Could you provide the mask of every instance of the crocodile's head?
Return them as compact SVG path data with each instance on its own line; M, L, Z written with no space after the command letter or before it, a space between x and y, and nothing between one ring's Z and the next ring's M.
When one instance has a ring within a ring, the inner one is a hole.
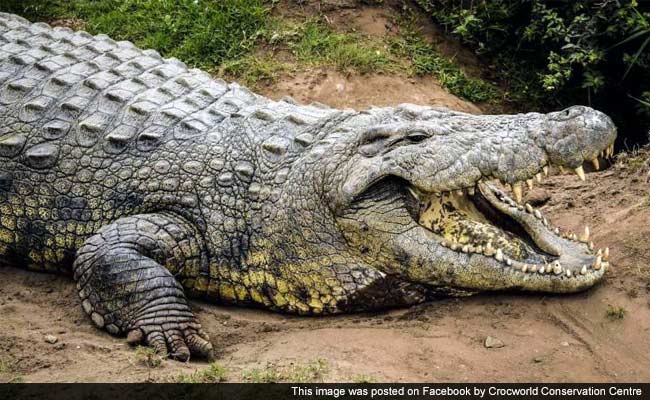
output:
M610 118L592 108L578 106L547 114L490 115L480 116L403 104L396 108L381 108L354 115L331 131L320 146L321 168L327 173L322 178L322 195L346 248L345 257L352 257L350 264L361 263L397 279L449 292L510 289L562 293L584 290L601 280L608 266L608 251L598 253L589 242L589 230L575 234L559 233L538 210L522 202L522 191L545 173L550 165L575 171L580 179L584 179L583 162L611 155L617 130ZM511 187L512 196L489 181L505 183ZM330 242L338 240L332 233L320 238Z

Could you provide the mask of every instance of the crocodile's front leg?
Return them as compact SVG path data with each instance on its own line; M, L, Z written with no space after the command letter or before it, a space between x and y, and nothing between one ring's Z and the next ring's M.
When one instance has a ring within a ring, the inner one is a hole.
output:
M73 268L83 308L97 326L115 335L126 335L130 344L144 343L176 359L187 360L191 354L208 356L213 348L208 337L191 311L182 287L173 275L196 271L206 259L203 248L203 242L197 231L186 221L176 216L167 214L146 214L123 218L103 228L95 235L89 238L77 253Z

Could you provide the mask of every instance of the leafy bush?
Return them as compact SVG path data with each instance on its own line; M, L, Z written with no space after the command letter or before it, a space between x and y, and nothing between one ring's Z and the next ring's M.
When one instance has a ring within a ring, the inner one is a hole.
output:
M471 47L495 66L494 75L508 88L508 100L525 108L554 109L577 103L591 105L612 115L620 129L621 136L637 143L645 141L650 119L650 4L639 4L636 0L628 1L605 0L599 1L546 2L539 0L516 1L500 0L484 1L416 0L430 15L449 32Z

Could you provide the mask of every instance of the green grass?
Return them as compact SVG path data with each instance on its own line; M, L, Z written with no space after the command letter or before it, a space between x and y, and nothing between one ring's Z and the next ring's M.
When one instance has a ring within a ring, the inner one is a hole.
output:
M281 73L289 70L290 66L285 63L279 62L269 55L251 55L225 62L217 69L217 75L228 78L236 79L240 83L250 87L255 87L261 84L266 85L270 85L276 83L280 77Z
M172 382L177 383L218 383L227 381L228 375L227 369L215 361L214 363L210 364L209 368L195 372L191 374L181 374L172 378Z
M15 371L15 367L13 363L9 361L3 360L5 359L0 359L0 374L10 374ZM15 375L5 381L0 380L0 382L13 383L19 383L23 382L23 377L20 375Z
M255 47L257 39L267 23L269 10L264 0L221 0L217 1L199 0L148 0L76 0L64 1L10 0L0 7L3 11L15 12L30 19L51 20L61 18L73 18L85 21L87 30L92 33L104 33L116 40L130 40L140 47L156 49L166 57L176 57L193 66L207 68L248 55Z
M611 320L620 320L624 319L627 312L624 307L617 307L610 305L609 304L605 313L606 317Z
M293 32L298 32L293 36L286 36L289 49L299 62L306 64L319 66L324 65L333 66L342 71L352 70L360 73L381 72L387 72L393 63L380 42L375 41L368 37L357 33L342 33L333 31L331 27L319 19L311 19L302 24L295 26Z
M378 381L377 380L374 376L362 374L360 374L353 377L352 380L353 383L361 384L366 383L375 383Z
M293 364L289 366L278 366L269 364L264 368L248 370L243 375L243 380L254 383L276 383L280 382L303 383L323 382L329 368L327 361L319 358L306 364Z
M139 364L143 365L149 368L159 368L162 364L163 358L154 348L150 347L138 346L135 351L134 355L136 360Z
M11 365L9 362L2 359L0 359L0 374L7 373L11 371L12 370Z

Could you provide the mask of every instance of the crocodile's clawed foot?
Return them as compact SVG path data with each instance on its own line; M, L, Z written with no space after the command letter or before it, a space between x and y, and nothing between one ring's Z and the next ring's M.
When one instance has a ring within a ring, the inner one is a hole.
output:
M73 269L83 309L97 326L115 335L127 335L127 342L131 344L142 344L152 347L159 353L180 361L187 361L192 356L209 357L213 349L208 336L202 329L187 300L182 286L171 271L179 271L202 258L200 242L191 226L177 216L165 214L144 214L119 219L99 230L97 234L89 238L77 253ZM176 266L171 260L185 260Z
M127 342L131 345L136 345L143 344L152 347L159 354L163 356L168 356L172 359L185 362L189 360L192 355L198 356L204 358L212 358L213 347L208 336L198 323L179 323L169 322L167 323L152 325L143 325L130 331L127 336Z

